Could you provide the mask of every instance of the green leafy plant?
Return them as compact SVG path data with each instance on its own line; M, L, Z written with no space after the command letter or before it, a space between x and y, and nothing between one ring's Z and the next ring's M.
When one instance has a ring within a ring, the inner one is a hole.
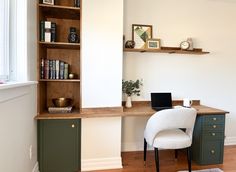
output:
M137 79L139 80L134 81L130 80L128 81L122 80L122 92L126 94L128 95L126 96L130 96L135 95L140 96L140 87L143 85L141 80Z

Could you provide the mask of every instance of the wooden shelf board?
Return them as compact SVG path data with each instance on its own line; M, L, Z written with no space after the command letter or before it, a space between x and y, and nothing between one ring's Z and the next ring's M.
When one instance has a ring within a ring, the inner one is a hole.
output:
M80 82L80 79L41 79L38 81L45 82Z
M39 44L45 47L50 48L55 48L70 49L79 49L80 47L80 43L75 43L59 42L41 42L40 40Z
M44 16L48 17L57 18L64 18L78 20L80 19L80 8L76 7L65 6L57 5L38 4L39 8L43 11Z
M182 50L178 47L161 47L161 49L137 49L125 48L124 51L127 52L138 52L145 53L143 52L157 53L161 53L178 54L193 54L198 55L207 54L210 52L205 52L201 50L203 49L198 48L193 49L195 50Z
M49 113L48 111L42 112L44 113L39 114L34 118L36 119L74 119L83 118L79 116L81 116L80 111L79 109L76 109L71 112L73 113Z

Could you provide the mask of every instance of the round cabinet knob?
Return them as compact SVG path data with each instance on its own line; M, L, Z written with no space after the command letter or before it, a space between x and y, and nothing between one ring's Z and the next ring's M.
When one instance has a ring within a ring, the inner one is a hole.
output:
M216 152L213 150L211 150L211 153L214 154Z
M213 128L216 128L216 125L213 125Z
M216 121L216 118L213 118L214 121Z
M212 136L215 136L217 134L213 133L212 132Z
M75 128L75 125L73 124L70 126L73 128Z

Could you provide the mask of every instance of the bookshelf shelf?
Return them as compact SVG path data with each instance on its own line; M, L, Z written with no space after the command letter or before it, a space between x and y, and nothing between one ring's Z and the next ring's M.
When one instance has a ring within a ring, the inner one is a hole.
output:
M80 18L80 8L76 7L67 6L59 5L52 5L42 4L38 4L38 6L41 10L42 8L42 13L48 17L57 18L76 19L74 20L76 20Z
M80 82L80 79L41 79L38 81L45 82Z
M126 48L125 47L124 52L134 52L147 53L145 52L154 53L161 53L178 54L187 54L200 55L207 54L210 52L205 52L201 50L203 49L198 48L193 49L195 50L182 50L178 47L163 47L159 50L151 49L136 49Z
M34 118L39 119L78 119L79 116L81 116L80 110L79 109L75 109L70 113L50 113L46 110L39 115L38 115Z
M39 45L40 43L43 47L50 48L54 48L69 49L80 49L80 43L75 43L59 42L41 42L40 40Z

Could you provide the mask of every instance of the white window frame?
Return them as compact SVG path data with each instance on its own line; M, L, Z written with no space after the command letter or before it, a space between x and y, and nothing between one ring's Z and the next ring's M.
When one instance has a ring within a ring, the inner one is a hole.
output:
M0 39L3 39L3 44L4 44L2 48L5 50L3 50L4 54L3 57L0 57L2 62L3 66L0 66L0 67L4 69L2 69L2 73L0 73L0 80L7 81L9 80L9 20L10 16L9 12L9 0L2 0L3 13L4 17L3 32L3 38Z

